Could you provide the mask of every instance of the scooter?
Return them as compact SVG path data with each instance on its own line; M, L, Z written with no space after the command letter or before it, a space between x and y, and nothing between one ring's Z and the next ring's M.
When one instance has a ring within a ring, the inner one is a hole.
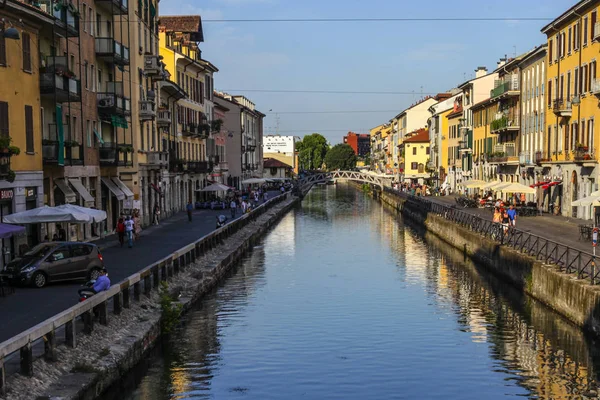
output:
M93 290L93 285L95 284L96 280L91 280L82 285L82 289L78 290L79 296L79 302L82 302L96 294Z

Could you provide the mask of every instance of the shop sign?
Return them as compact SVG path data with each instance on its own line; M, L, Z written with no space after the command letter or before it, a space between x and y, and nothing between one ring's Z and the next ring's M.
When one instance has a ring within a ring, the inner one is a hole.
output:
M13 199L14 195L14 193L13 189L3 189L5 190L0 190L0 200L9 200Z

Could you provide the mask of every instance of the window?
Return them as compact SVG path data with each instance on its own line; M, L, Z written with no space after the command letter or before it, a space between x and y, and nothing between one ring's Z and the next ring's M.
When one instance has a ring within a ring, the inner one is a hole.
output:
M101 33L101 20L102 22L101 14L97 13L96 16L96 36L102 36Z
M71 71L75 71L75 58L74 54L70 54L70 64L69 68Z
M23 32L22 35L22 45L23 65L23 69L24 71L31 72L32 68L31 61L31 44L30 37L29 33Z
M594 120L593 118L588 121L588 141L589 151L592 152L594 147L594 130L595 132L594 125Z
M95 78L96 74L94 65L91 65L90 78L91 76L91 85L90 85L92 92L96 92L96 80Z
M413 152L412 150L413 155L416 155L417 153L417 148L415 147L412 148Z
M565 41L565 32L561 33L561 57L564 57L565 55L566 44Z
M418 163L416 162L411 162L411 169L413 170L417 170L418 168Z
M572 29L573 28L569 27L568 32L568 38L567 49L569 55L571 53L572 43Z
M547 101L548 107L550 107L552 103L552 82L550 81L548 81L548 94Z
M551 63L554 59L553 58L553 39L550 39L549 42L548 49L549 59Z
M579 93L579 71L578 67L575 67L574 74L574 94L576 97Z
M593 41L594 37L596 20L597 20L597 15L596 11L593 11L591 14L590 27L590 33L591 33L590 37L590 41Z
M82 13L83 31L86 32L87 32L87 5L84 3L83 2Z
M579 32L580 27L578 22L574 27L574 35L573 33L574 44L573 46L574 50L578 50L579 48L579 44L580 30Z
M87 146L88 148L92 147L92 137L91 126L91 122L90 120L86 120L86 132Z
M571 73L569 70L567 73L567 82L566 80L567 87L566 91L567 99L571 99Z
M584 144L586 133L586 120L582 118L580 126L581 128L580 134L576 141Z
M9 123L8 102L6 102L0 101L0 136L4 137L8 137L9 135Z
M583 45L586 46L588 42L588 19L586 16L583 20Z
M88 70L88 65L86 60L84 63L84 71L85 89L88 90L89 90L89 84L88 86L89 81Z
M429 155L430 155L430 147L428 147L430 146L426 147L426 154Z
M25 123L26 145L26 153L34 153L34 143L33 120L33 107L25 104Z
M102 92L102 71L101 69L97 69L97 88L98 92Z
M596 78L596 61L594 60L590 62L589 67L589 74L590 90L595 89L591 86L595 84Z
M98 132L97 126L97 122L96 121L92 121L92 127L94 136L93 145L94 148L97 147L98 140L96 137L96 132Z
M88 10L89 21L90 27L89 33L93 36L95 31L94 21L93 16L94 15L93 11L91 7L89 7ZM84 19L83 21L84 27L87 25L88 21ZM84 9L85 11L85 6Z

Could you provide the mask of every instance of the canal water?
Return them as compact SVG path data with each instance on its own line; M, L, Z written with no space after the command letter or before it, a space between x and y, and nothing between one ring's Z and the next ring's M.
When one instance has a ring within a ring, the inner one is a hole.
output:
M498 399L521 397L545 399L596 398L599 358L595 344L565 320L491 276L443 244L424 240L419 232L407 226L392 211L347 185L314 188L297 209L289 213L241 263L231 277L185 317L183 325L151 361L133 390L120 389L105 398L134 400L203 399Z

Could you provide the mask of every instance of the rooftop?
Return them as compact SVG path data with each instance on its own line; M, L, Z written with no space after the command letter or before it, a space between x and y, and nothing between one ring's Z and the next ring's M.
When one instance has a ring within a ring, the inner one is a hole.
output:
M403 140L403 143L412 142L428 142L430 141L428 129L421 128L421 129L411 133L411 136Z
M197 15L193 16L161 16L158 24L166 30L164 31L190 34L189 40L197 42L202 42L204 41L202 25L201 16Z
M263 161L263 167L266 168L291 168L293 167L276 159L272 158L265 158Z

